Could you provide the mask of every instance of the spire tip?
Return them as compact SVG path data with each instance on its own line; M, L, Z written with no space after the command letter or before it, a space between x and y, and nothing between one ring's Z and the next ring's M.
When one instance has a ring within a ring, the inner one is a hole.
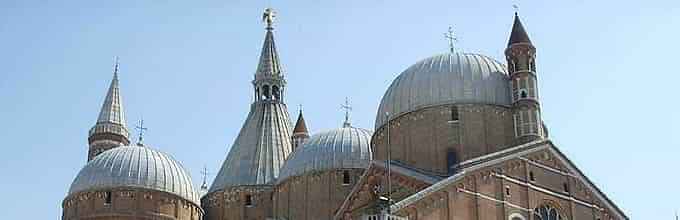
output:
M117 78L119 70L120 63L119 62L119 58L118 56L114 56L114 78L118 79Z
M274 19L276 16L274 9L270 8L265 8L262 18L263 22L265 22L267 31L268 30L272 30L273 28Z

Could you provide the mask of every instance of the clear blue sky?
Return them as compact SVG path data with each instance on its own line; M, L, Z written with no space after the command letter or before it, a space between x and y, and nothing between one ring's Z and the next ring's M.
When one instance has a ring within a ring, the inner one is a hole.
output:
M336 1L72 1L66 2L5 0L0 2L0 122L1 126L0 180L0 219L59 219L61 203L73 178L86 161L88 129L94 124L111 76L113 55L121 58L121 85L130 128L142 116L150 129L145 137L146 143L173 155L191 171L196 186L202 181L199 172L205 164L215 174L245 118L252 98L251 84L264 34L260 18L263 7L270 5L278 10L276 40L288 78L287 102L292 116L303 103L308 126L314 131L339 127L343 116L339 107L347 95L354 106L353 125L371 129L381 96L393 78L410 65L421 59L448 50L442 34L450 24L454 26L459 38L458 47L465 51L481 53L502 60L512 20L512 1L398 1L376 0ZM543 114L553 140L595 183L633 219L672 219L680 197L678 167L680 121L678 100L680 76L677 70L680 33L680 1L638 1L632 2L575 0L571 1L521 1L521 17L538 51L538 65Z

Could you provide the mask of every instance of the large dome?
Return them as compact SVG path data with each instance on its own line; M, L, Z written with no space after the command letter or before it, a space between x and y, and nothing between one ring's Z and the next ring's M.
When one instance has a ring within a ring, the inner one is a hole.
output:
M425 107L447 104L476 104L511 105L510 90L505 66L492 58L483 55L468 53L446 53L422 60L411 66L399 75L392 83L382 98L376 118L375 129L379 128L386 123L384 113L389 112L391 118Z
M121 146L105 151L86 164L77 175L70 188L69 195L85 191L99 190L120 187L129 187L155 190L173 194L199 205L198 195L194 188L189 174L181 165L181 164L165 153L142 146Z
M314 171L321 171L334 169L367 168L371 159L372 155L370 147L370 143L372 132L362 129L348 126L341 128L323 132L314 135L301 147L296 148L283 165L279 178L280 182L292 176L302 175L307 172Z

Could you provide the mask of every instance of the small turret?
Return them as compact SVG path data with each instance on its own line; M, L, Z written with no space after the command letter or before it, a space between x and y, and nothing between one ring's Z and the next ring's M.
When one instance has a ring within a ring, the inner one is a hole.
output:
M116 57L113 78L111 82L105 99L101 109L96 123L90 130L88 140L89 145L88 156L88 162L96 156L105 151L112 148L123 145L130 145L129 133L127 128L122 98L120 93L118 76L119 68L119 64Z
M299 113L293 132L292 139L293 149L295 149L298 147L303 145L309 138L309 133L303 116L302 109L300 109Z
M517 13L515 13L513 25L507 48L505 52L512 91L512 101L515 136L519 142L525 142L544 137L541 117L537 83L537 76L535 60L536 56L536 50L524 28Z

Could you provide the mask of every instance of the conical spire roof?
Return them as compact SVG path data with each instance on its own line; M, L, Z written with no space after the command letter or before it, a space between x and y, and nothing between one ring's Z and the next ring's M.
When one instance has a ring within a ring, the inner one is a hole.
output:
M106 96L103 104L100 111L97 123L110 123L125 126L126 121L125 116L124 109L119 87L118 72L119 66L116 62L113 78L111 82Z
M118 77L119 65L116 58L113 77L108 90L95 125L89 130L88 143L90 144L88 152L88 160L92 160L96 156L102 152L121 145L129 145L129 133L126 125L126 121L122 98L120 93Z
M251 105L250 112L239 134L231 147L229 152L208 192L214 192L227 188L237 186L248 186L273 184L278 177L280 168L292 150L291 135L292 137L292 126L285 105L281 103L273 103L259 102Z
M523 26L517 13L515 13L513 26L508 44L508 46L509 46L516 43L526 43L531 44L531 42L528 35Z
M249 113L245 122L232 146L215 179L209 190L210 193L237 186L273 185L278 177L280 168L292 150L291 138L293 129L287 108L282 98L266 95L263 99L256 98L256 102L251 105ZM266 88L273 88L269 91L275 94L275 88L283 88L285 82L281 73L281 66L276 50L272 31L273 13L272 9L266 9L262 19L267 23L265 39L254 82L255 88L265 88L262 92L267 94ZM282 94L284 90L280 90Z
M276 76L281 74L282 70L280 62L276 48L273 31L273 27L269 26L267 29L258 65L256 72L256 75L266 76L270 76L272 75Z
M293 134L299 134L301 133L308 134L308 130L303 115L302 110L300 110L293 132Z

